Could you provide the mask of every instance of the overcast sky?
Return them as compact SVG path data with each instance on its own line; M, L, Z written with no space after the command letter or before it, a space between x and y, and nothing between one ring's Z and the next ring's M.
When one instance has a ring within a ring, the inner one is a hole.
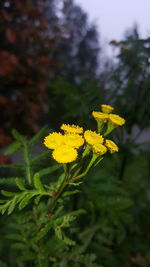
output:
M94 0L74 0L74 2L78 4L87 12L89 16L90 22L96 22L99 31L102 38L109 42L110 40L114 39L118 40L122 38L126 29L131 28L136 22L139 26L139 31L142 37L146 37L150 36L150 0Z

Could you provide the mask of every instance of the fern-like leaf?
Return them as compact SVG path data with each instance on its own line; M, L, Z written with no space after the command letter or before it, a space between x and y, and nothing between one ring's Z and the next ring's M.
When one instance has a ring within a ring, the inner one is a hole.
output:
M80 193L80 190L76 190L72 191L68 191L66 192L61 196L65 197L79 193Z
M13 143L9 145L9 147L5 150L4 155L10 155L20 150L21 147L21 143L16 141L14 142Z
M39 195L34 199L34 203L37 205L38 205L42 196L43 195Z
M39 140L41 140L43 136L47 133L46 127L44 127L30 140L29 145L31 147L36 144L37 144Z
M23 180L19 178L16 178L15 181L16 185L21 191L25 191L26 189L23 183Z
M34 239L36 242L42 239L48 232L52 227L52 221L50 222L43 227L38 233Z
M38 173L37 173L33 176L34 186L35 188L40 191L44 191L44 188L41 182L40 174Z
M3 190L1 190L1 194L6 197L13 197L16 193L15 192L11 192Z
M6 211L9 206L9 202L5 203L4 205L0 205L0 211L2 214L3 215Z
M26 138L22 135L15 129L13 129L12 132L13 137L17 140L16 141L20 142L18 143L23 143L23 142Z
M21 210L28 205L30 200L34 195L35 194L29 194L25 195L25 197L20 201L19 206L19 210Z
M10 203L9 207L8 208L8 213L7 211L8 215L12 213L15 208L17 200L17 197L14 197Z
M24 168L24 164L2 164L1 163L0 168L7 168L7 169L9 168L12 169L10 168L15 169L23 170Z
M5 178L0 178L0 184L3 185L15 185L15 183L16 177L7 177Z

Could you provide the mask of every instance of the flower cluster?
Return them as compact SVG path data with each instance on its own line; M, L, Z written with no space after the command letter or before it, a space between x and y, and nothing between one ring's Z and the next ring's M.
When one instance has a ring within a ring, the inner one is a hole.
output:
M94 117L97 122L98 130L98 132L102 132L103 130L104 124L108 123L107 124L107 129L104 135L105 136L106 136L116 128L116 127L121 126L125 124L125 119L121 117L118 115L111 113L114 109L114 108L108 105L101 105L102 112L98 111L99 112L94 111L92 112L92 116Z
M112 140L107 139L103 138L108 135L112 130L119 126L121 126L126 122L123 118L118 115L110 113L115 109L108 105L101 105L101 111L92 111L92 115L97 122L98 128L98 132L90 130L83 131L83 128L75 125L70 125L62 124L60 128L64 133L58 132L54 132L45 137L44 141L44 145L48 148L53 150L52 157L59 163L63 164L72 162L76 160L78 156L78 150L81 146L83 151L82 158L90 152L94 155L101 156L108 151L111 153L118 152L119 148ZM106 124L106 131L102 134L104 126Z
M122 126L125 122L125 120L121 117L118 115L110 113L114 108L110 107L112 106L106 105L101 105L102 107L102 111L104 112L98 112L94 111L93 110L92 115L97 121L102 122L107 122L115 125L115 127L120 126Z
M84 138L79 134L83 132L83 128L74 125L70 125L62 124L61 128L64 132L63 134L59 132L58 133L56 132L51 133L47 136L46 136L44 140L44 144L47 148L52 149L53 149L52 155L55 160L60 163L67 163L72 162L77 159L78 154L77 149L84 144Z
M93 131L88 130L84 132L84 137L88 145L90 145L94 153L101 155L105 154L108 151L106 150L110 151L110 153L118 152L119 148L118 147L113 141L109 140L104 140L103 136L98 133L97 133Z

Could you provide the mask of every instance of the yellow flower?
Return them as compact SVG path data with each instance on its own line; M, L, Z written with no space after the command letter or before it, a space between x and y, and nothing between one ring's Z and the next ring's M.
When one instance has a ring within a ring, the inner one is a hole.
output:
M125 119L119 116L120 115L113 114L109 114L109 121L116 126L123 126L121 125L125 124Z
M104 139L105 138L101 137L103 136L93 131L89 130L87 130L86 132L85 130L84 137L85 139L88 144L93 145L98 143L102 144Z
M44 138L44 144L46 147L50 149L54 149L58 147L63 144L63 140L64 136L60 133L54 132L50 134Z
M102 104L101 107L103 113L108 114L110 113L115 109L109 105L106 105Z
M75 148L64 145L61 145L61 146L57 148L53 151L52 156L58 163L62 163L63 164L73 162L75 159L76 161L76 159L78 155L77 150Z
M83 137L78 134L73 134L72 133L64 135L64 144L65 144L72 147L77 148L78 148L84 144L84 140Z
M74 133L79 134L83 133L83 128L75 125L71 125L67 124L69 125L65 124L62 124L62 126L60 128L66 132L69 133Z
M107 114L100 112L93 111L92 114L92 115L95 119L99 121L99 120L105 122L107 121L109 117L108 114Z
M111 140L106 139L105 142L106 147L107 147L111 154L112 153L120 151L119 150L118 146L115 144L116 143Z
M105 146L101 144L94 144L92 147L94 152L101 155L105 154L107 151L107 150L106 146Z

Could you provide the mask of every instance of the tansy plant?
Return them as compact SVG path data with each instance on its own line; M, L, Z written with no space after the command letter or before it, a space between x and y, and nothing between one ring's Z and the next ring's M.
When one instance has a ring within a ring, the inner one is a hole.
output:
M73 187L78 187L83 181L83 177L88 173L90 169L98 164L104 157L108 153L118 152L119 148L114 141L107 139L108 134L114 130L115 128L124 124L125 120L119 116L111 113L113 108L107 105L101 105L101 111L93 111L92 114L97 123L97 131L93 131L89 129L85 130L80 126L62 124L60 128L60 132L53 132L46 136L42 142L48 149L38 155L33 156L32 149L46 134L46 129L43 128L39 133L30 140L20 134L15 130L12 132L15 140L5 151L5 155L9 155L18 152L23 154L23 160L16 164L2 165L0 167L9 170L10 177L0 179L0 183L3 187L0 203L0 211L3 215L6 211L8 215L12 214L10 227L13 234L7 235L6 238L11 239L13 245L17 252L17 259L19 263L23 261L33 261L35 266L49 266L50 262L56 261L59 256L64 258L65 264L60 266L70 266L70 261L79 262L83 263L88 267L89 256L84 257L82 252L85 251L85 245L83 244L84 249L78 250L76 257L73 250L69 252L69 247L76 243L67 236L71 231L71 225L78 215L85 212L81 209L70 211L65 206L68 202L71 195L79 193L78 188L74 190ZM60 245L62 254L56 253L52 249ZM92 265L95 258L91 258ZM17 207L20 212L16 212ZM17 266L27 266L23 264ZM52 159L50 157L50 148ZM69 262L65 263L68 258Z
M92 114L97 123L97 131L87 130L84 131L82 127L76 126L77 125L62 124L60 128L63 132L54 132L45 137L44 144L47 148L52 150L52 156L55 161L63 165L64 171L64 178L59 188L52 198L50 207L49 211L52 212L58 199L62 194L67 186L72 184L86 175L90 169L98 164L103 158L106 153L111 153L118 152L119 149L113 140L105 139L116 127L121 126L125 123L124 119L118 115L110 113L115 109L108 105L101 105L101 111L93 111ZM84 165L86 156L88 159L88 164Z
M64 171L58 179L57 183L49 188L47 185L42 184L40 174L42 172L34 173L32 165L37 160L31 160L30 155L30 144L34 144L35 138L29 142L22 136L18 133L14 131L14 136L18 142L11 145L6 154L10 154L11 151L19 150L23 149L25 164L24 170L26 178L26 182L22 179L18 178L15 179L15 183L21 192L13 193L2 190L2 194L6 197L10 198L1 200L0 210L2 214L6 211L10 214L14 210L16 205L19 205L20 210L27 206L31 199L35 199L35 203L38 204L43 196L48 198L48 207L47 212L48 216L52 216L57 203L61 196L64 196L65 191L68 187L70 185L78 186L82 182L81 178L85 176L91 168L97 165L104 157L106 153L111 153L118 152L119 149L115 142L106 138L116 127L121 126L125 123L125 120L118 115L110 113L115 109L108 105L101 105L101 111L93 111L92 114L97 123L97 131L87 130L83 130L83 128L75 125L62 124L60 128L62 132L54 132L45 137L43 142L46 147L52 151L52 157L56 162L62 166ZM34 186L34 188L25 187L27 182L29 187ZM37 157L38 159L42 158L42 155ZM80 179L80 182L76 181Z

